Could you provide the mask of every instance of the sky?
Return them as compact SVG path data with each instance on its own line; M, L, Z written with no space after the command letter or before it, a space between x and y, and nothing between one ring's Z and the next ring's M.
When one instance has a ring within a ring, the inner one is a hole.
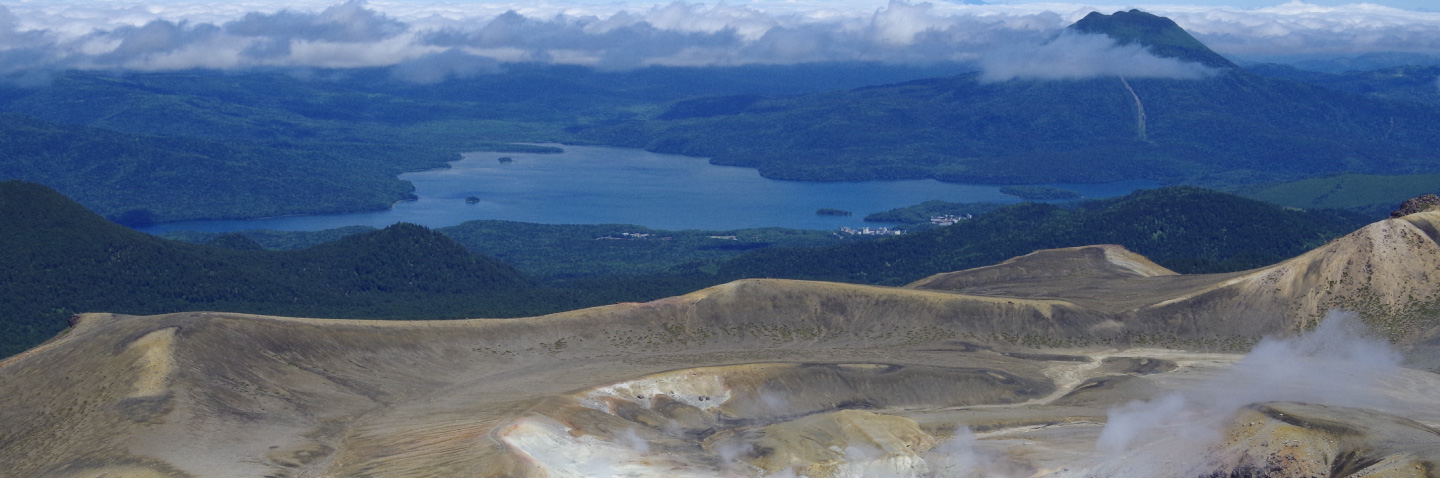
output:
M1377 52L1440 57L1440 10L1422 5L1435 0L1374 0L1367 4L1338 0L1156 0L1132 4L1115 2L1085 3L997 0L982 5L976 0L729 0L722 2L618 2L602 0L491 1L483 0L237 0L13 0L0 2L0 73L64 68L150 71L203 68L231 70L260 67L340 68L398 66L420 82L483 71L505 62L548 62L621 70L655 65L690 66L797 63L827 61L876 61L896 63L971 62L1012 67L1007 74L1026 77L1028 69L1010 64L1014 58L1031 57L1031 70L1079 56L1085 62L1120 65L1136 60L1165 75L1203 76L1206 71L1154 61L1146 52L1062 33L1065 27L1092 11L1107 13L1134 8L1169 17L1220 54L1245 61L1348 58Z

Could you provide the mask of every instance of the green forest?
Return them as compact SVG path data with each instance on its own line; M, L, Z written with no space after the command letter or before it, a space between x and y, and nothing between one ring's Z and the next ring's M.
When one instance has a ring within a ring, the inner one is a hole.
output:
M905 67L845 62L801 67L762 66L710 69L657 67L623 72L604 72L578 67L508 64L503 74L483 75L432 85L397 82L387 68L336 70L320 79L303 79L284 71L54 72L43 86L24 86L0 81L0 173L0 178L33 181L51 186L104 216L135 223L380 210L412 196L413 186L395 176L403 172L444 167L467 151L558 152L556 148L519 143L593 143L574 134L585 126L641 119L672 102L699 96L747 91L770 95L790 95L956 73L955 65Z
M403 223L380 230L357 228L319 233L255 232L189 238L212 243L196 244L149 236L110 222L49 188L32 182L0 181L0 220L9 226L0 231L0 268L14 272L0 278L0 355L15 354L60 332L73 313L98 311L139 314L202 310L321 317L416 319L528 316L618 302L655 300L742 278L769 277L901 285L928 275L990 264L1038 249L1104 243L1121 244L1181 273L1237 271L1277 262L1349 232L1371 219L1355 213L1331 210L1301 211L1199 188L1168 188L1136 192L1123 198L1083 201L1067 207L1034 203L1005 206L950 226L878 240L842 239L828 232L775 229L667 232L622 225L558 226L480 220L440 231ZM260 239L279 249L327 239L331 240L292 250L265 250Z
M959 65L913 66L846 63L716 68L653 68L616 72L561 66L507 65L503 72L429 85L397 83L385 68L336 71L321 80L302 80L282 72L56 72L43 87L0 86L0 179L21 179L49 185L104 216L132 223L378 210L412 196L413 186L395 176L406 171L443 167L465 151L556 151L523 143L603 144L709 157L716 164L752 167L771 178L830 181L905 178L1010 185L1143 179L1232 190L1341 174L1428 175L1440 144L1440 115L1435 108L1432 68L1397 68L1370 73L1322 74L1259 64L1202 80L1131 79L1147 111L1147 140L1136 140L1134 102L1118 79L982 82Z
M1146 140L1136 140L1134 101L1118 78L1062 81L1019 80L997 83L982 83L975 74L805 96L759 100L739 111L704 117L638 120L586 128L579 135L588 140L661 152L711 157L716 164L752 167L770 178L819 181L927 178L966 183L1031 184L1141 179L1229 188L1248 183L1292 180L1333 173L1426 173L1433 169L1433 152L1440 149L1440 114L1434 107L1371 97L1235 70L1202 80L1133 79L1129 82L1144 103L1147 114Z
M870 214L865 217L865 221L898 223L910 225L917 224L928 224L931 217L949 215L956 216L977 215L987 213L1002 208L1005 204L989 202L958 203L939 200L932 200L916 205Z
M1005 207L950 226L868 242L809 249L764 249L720 264L717 274L723 277L774 277L894 285L902 285L935 273L989 265L1037 250L1095 244L1120 244L1180 273L1207 273L1237 271L1268 265L1292 257L1370 222L1371 218L1352 212L1332 210L1303 211L1189 186L1140 191L1121 198L1083 201L1071 207L1039 203L1024 203Z
M757 168L764 177L817 181L926 178L965 183L1024 185L1142 179L1227 189L1258 183L1291 181L1332 174L1417 174L1434 172L1435 151L1440 150L1440 110L1435 109L1434 68L1399 68L1368 74L1304 74L1264 64L1248 71L1218 55L1168 19L1135 10L1107 15L1093 13L1069 27L1082 32L1107 34L1122 44L1139 43L1156 55L1197 62L1213 68L1213 76L1196 79L1119 78L985 81L980 72L791 97L718 97L677 102L658 115L578 128L578 136L587 140L661 152L710 157L713 163ZM1137 122L1137 102L1145 117Z
M0 355L14 354L60 332L70 314L91 311L152 314L192 310L213 310L318 317L434 318L525 316L563 310L582 304L574 297L542 287L533 279L496 260L470 252L447 237L418 226L401 224L296 251L238 250L166 240L140 233L110 222L41 185L13 181L0 183L0 216L6 225L0 235L0 290Z
M494 220L480 220L434 229L472 251L496 258L531 276L544 280L561 280L600 276L632 276L696 270L699 266L767 247L811 247L866 240L864 236L842 235L827 231L780 228L764 228L721 231L652 229L636 225L610 224L584 225L556 225ZM243 231L227 234L244 236L261 249L288 250L308 247L345 236L376 230L368 227L357 226L323 231ZM214 244L226 236L221 234L180 231L163 234L162 237L189 242Z

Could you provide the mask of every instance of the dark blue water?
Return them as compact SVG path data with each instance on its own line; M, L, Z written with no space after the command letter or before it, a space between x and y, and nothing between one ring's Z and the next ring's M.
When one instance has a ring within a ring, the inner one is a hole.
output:
M936 199L954 202L1016 202L1020 199L999 193L998 186L966 185L927 180L877 181L829 183L784 181L762 178L755 169L715 166L700 158L652 153L633 149L565 145L565 154L470 153L447 169L402 174L401 178L415 183L418 200L398 203L390 210L349 214L293 216L251 220L194 221L161 224L141 230L154 234L175 230L220 232L256 229L291 230L317 230L356 225L383 227L402 221L433 227L451 226L470 220L495 219L554 224L586 224L619 223L674 230L693 229L722 230L772 226L805 229L828 229L876 225L861 221L865 215ZM1128 181L1102 184L1054 184L1091 198L1116 196L1158 185L1149 181ZM818 216L814 212L822 207L853 211L854 216ZM468 195L482 199L478 203L466 204ZM500 156L513 157L513 163L498 162Z

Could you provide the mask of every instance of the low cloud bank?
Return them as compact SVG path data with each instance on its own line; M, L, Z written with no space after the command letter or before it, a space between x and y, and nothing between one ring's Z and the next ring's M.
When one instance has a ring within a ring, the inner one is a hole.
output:
M404 65L412 81L432 81L484 72L500 62L547 62L621 69L658 65L690 66L847 61L918 63L979 61L989 66L993 78L1064 78L1117 74L1189 78L1203 73L1193 66L1154 57L1137 48L1117 47L1079 35L1057 34L1090 11L1113 12L1127 7L1065 4L968 5L957 2L917 3L895 0L877 9L873 3L756 1L741 4L676 2L650 5L549 2L525 6L487 1L338 3L322 0L296 3L261 0L222 3L179 0L162 2L57 0L0 6L0 72L64 68L155 70L195 68L308 67L333 68ZM1339 55L1386 51L1440 53L1440 15L1368 5L1325 7L1295 2L1267 8L1156 6L1152 13L1168 16L1222 54L1261 57L1268 55Z
M1260 59L1302 57L1328 58L1350 56L1373 52L1403 52L1433 54L1440 52L1440 12L1417 12L1358 2L1349 5L1329 6L1314 5L1294 0L1277 6L1255 9L1176 7L1166 14L1193 35L1216 51L1230 56Z
M1051 41L1024 48L1003 48L981 56L981 81L1004 81L1014 79L1072 79L1117 76L1145 78L1197 79L1213 76L1219 72L1202 64L1155 56L1138 44L1119 45L1111 38L1105 35L1078 33L1066 30Z
M1067 18L1049 11L1003 13L961 12L932 4L897 1L871 11L836 9L786 10L724 4L678 3L609 11L591 5L497 10L487 3L459 8L439 4L429 11L410 4L389 5L389 11L355 0L313 11L290 10L231 12L231 18L185 6L120 8L119 4L102 4L87 11L69 3L0 7L0 73L35 68L166 70L190 68L312 67L337 68L399 65L415 81L433 81L485 71L496 62L534 62L585 65L608 69L627 69L654 65L693 66L849 61L916 63L967 61L996 46L1045 38L1067 24Z
M1353 314L1331 312L1315 330L1295 338L1265 339L1237 364L1220 375L1181 392L1169 394L1149 401L1138 401L1112 409L1097 443L1099 451L1113 458L1095 470L1098 476L1199 476L1203 450L1220 442L1223 426L1238 409L1252 403L1276 401L1295 401L1330 405L1386 409L1392 404L1380 391L1384 382L1397 376L1402 358L1385 340L1369 337L1363 324Z

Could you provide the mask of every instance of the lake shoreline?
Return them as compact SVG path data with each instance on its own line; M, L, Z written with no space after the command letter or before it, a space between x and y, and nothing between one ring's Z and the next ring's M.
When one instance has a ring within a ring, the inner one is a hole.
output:
M434 228L456 225L470 220L489 219L541 224L633 224L660 230L729 230L768 227L813 230L874 226L861 220L867 214L913 205L935 199L951 202L1022 202L997 191L1002 186L947 183L932 179L828 182L803 181L763 178L755 168L711 164L708 158L653 153L638 149L550 143L521 143L530 146L559 148L560 153L466 152L443 167L400 174L397 179L411 183L413 197L394 201L388 208L321 214L300 214L251 219L219 219L160 223L135 229L152 234L183 230L217 232L261 229L314 231L356 225L382 228L398 222L408 222ZM1160 186L1154 181L1125 181L1113 183L1054 186L1081 191L1086 198L1120 196L1136 189ZM827 216L814 214L821 207L853 211L855 216ZM495 161L495 154L513 158L508 162ZM481 201L467 204L466 199L473 196Z

